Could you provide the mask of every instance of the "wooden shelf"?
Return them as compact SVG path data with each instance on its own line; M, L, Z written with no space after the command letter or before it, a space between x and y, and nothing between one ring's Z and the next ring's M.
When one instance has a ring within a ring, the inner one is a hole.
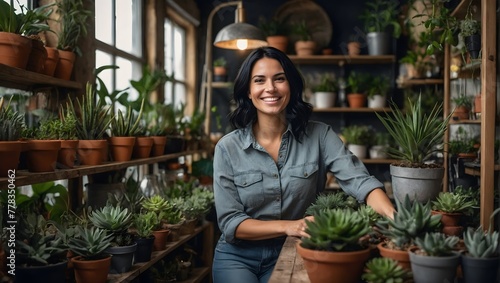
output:
M231 88L233 87L233 83L229 82L212 82L212 87L214 88L218 88L222 89L227 88Z
M380 112L392 112L391 108L370 108L366 107L360 108L340 107L333 107L331 108L314 108L313 111L319 113L324 112L328 112L349 113L354 113L363 112L367 113Z
M349 56L345 55L315 55L305 56L289 55L290 59L297 64L336 64L340 65L351 64L388 64L396 62L396 57L393 55L381 55L377 56L367 55Z
M403 80L399 82L398 83L398 87L401 88L405 88L413 86L424 85L431 85L442 84L444 83L444 79L406 79L408 80Z
M480 125L481 124L481 120L479 119L475 119L477 120L451 120L450 119L449 124L454 124L458 125L463 124L476 124Z
M361 161L365 164L391 164L396 162L399 160L393 159L362 159Z
M22 69L11 67L6 65L0 64L0 86L24 90L35 90L56 87L68 88L70 89L81 90L83 86L79 82L64 80L41 74L24 70Z
M165 250L152 252L151 260L147 262L134 264L129 272L118 274L108 274L108 282L116 283L123 282L130 282L166 256L185 243L206 229L213 224L209 222L205 222L202 226L196 228L194 233L192 234L181 236L179 240L174 242L169 242ZM189 279L181 282L200 282L209 272L209 266L204 268L200 268L194 269Z
M75 166L75 168L69 169L57 169L53 172L37 173L31 173L25 170L16 170L15 185L20 186L56 180L76 178L78 177L111 171L119 170L133 166L157 163L177 158L181 156L203 153L205 151L185 151L180 153L161 155L163 156L152 157L141 159L135 159L124 162L108 162L102 165L90 166ZM0 178L0 189L7 189L9 178Z
M480 176L481 174L481 167L479 163L473 162L465 162L464 165L465 169L465 173L469 175L476 176ZM500 171L500 164L495 164L494 167L494 171Z

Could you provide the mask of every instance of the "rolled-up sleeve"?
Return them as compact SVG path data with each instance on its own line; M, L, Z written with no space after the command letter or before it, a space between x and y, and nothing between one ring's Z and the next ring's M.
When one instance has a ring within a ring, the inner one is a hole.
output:
M236 242L235 235L236 227L244 220L251 217L244 213L244 208L234 183L234 171L232 167L229 154L220 143L215 147L214 156L214 194L218 223L220 229L225 238L226 242Z

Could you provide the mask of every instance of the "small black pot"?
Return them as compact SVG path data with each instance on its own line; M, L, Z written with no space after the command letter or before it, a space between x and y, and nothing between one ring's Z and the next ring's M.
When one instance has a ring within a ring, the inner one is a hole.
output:
M17 267L16 274L14 281L16 283L30 282L53 283L62 283L66 282L66 278L67 260L56 264L51 264L46 266L24 267Z
M152 236L148 238L140 238L136 239L137 247L134 257L134 263L145 262L149 261L151 258L151 256L153 248L153 243L155 238L156 237Z
M464 37L464 41L466 48L468 51L471 59L475 59L479 58L479 54L481 50L481 38L480 34L475 34L471 36Z

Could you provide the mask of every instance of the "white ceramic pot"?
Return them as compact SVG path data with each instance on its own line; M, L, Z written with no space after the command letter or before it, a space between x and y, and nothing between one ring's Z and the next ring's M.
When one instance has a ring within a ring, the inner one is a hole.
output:
M377 94L373 96L368 98L368 107L371 108L384 108L386 105L386 96Z
M386 146L382 145L375 145L369 148L369 155L371 159L386 159L388 156L386 152Z
M314 104L316 108L327 108L334 107L336 99L336 93L334 92L315 92L314 95Z
M360 159L365 159L367 155L367 149L366 145L361 145L349 144L347 148L355 155Z

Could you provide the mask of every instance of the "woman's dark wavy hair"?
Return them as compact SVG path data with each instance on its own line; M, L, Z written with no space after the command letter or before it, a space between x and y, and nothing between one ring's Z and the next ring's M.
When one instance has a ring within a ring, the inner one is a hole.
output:
M257 120L256 109L252 102L248 97L251 73L253 67L256 61L263 58L270 58L275 59L280 62L290 86L290 101L286 108L286 118L292 127L292 131L296 139L299 140L305 132L306 127L312 112L312 104L305 102L302 98L302 94L304 87L304 80L301 74L286 54L276 48L270 47L261 47L256 49L245 59L240 68L234 83L234 97L237 107L234 111L230 113L230 121L234 128L245 128L249 123L253 123Z

